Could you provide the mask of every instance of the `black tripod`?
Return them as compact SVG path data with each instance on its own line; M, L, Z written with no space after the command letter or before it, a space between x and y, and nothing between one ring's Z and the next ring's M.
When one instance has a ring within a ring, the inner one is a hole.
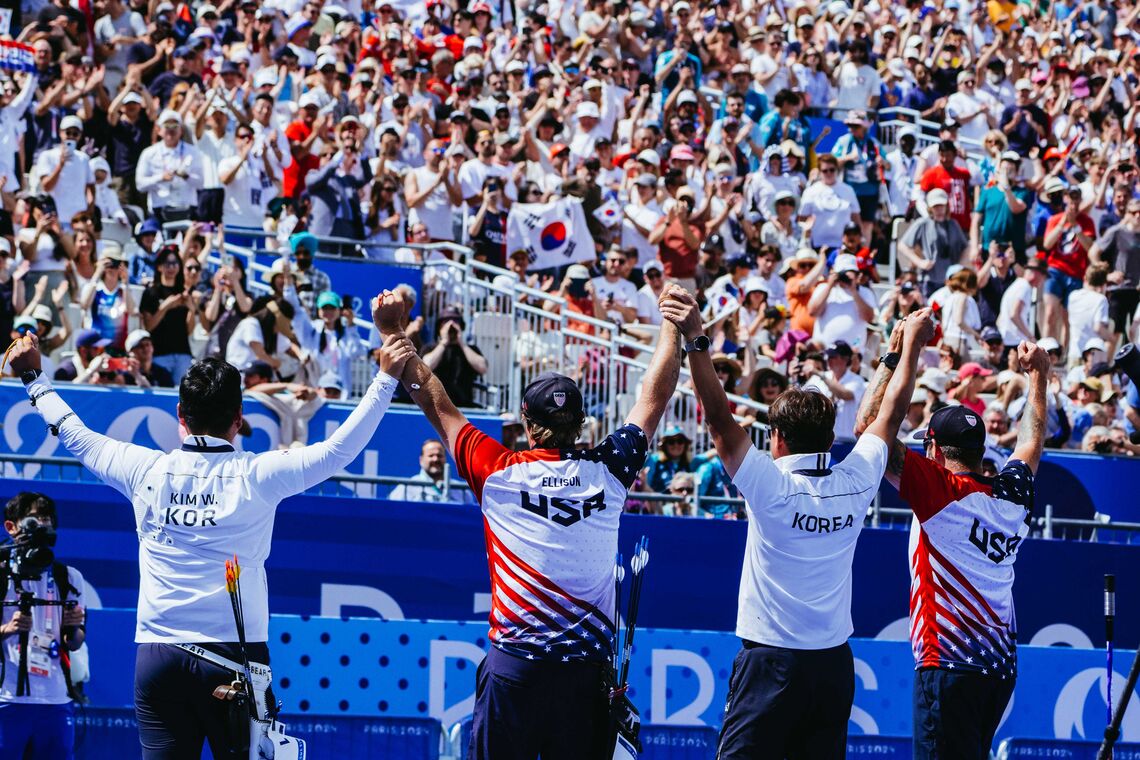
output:
M36 598L32 592L23 589L16 580L15 590L18 596L17 600L9 601L3 601L0 606L7 607L17 607L21 615L30 616L33 608L38 606L43 607L57 606L70 608L76 606L77 602L73 600L47 600ZM28 656L29 634L26 630L19 634L19 658L17 680L17 696L30 696L30 689L28 667Z

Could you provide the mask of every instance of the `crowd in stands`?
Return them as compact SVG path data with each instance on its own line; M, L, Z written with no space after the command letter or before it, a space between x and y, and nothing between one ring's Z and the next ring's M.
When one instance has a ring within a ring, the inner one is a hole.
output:
M653 343L662 284L674 281L698 294L711 327L717 365L744 421L764 421L764 406L792 383L814 388L837 401L836 441L851 441L856 409L895 322L927 304L937 307L941 333L927 353L905 428L914 432L943 404L963 404L976 412L988 430L995 468L1013 445L1025 390L1011 350L1022 340L1038 340L1055 359L1049 398L1049 447L1130 456L1140 451L1140 394L1113 366L1114 352L1140 330L1139 6L1105 0L1040 4L1005 0L794 0L521 0L511 3L381 0L223 0L219 3L101 0L88 4L28 0L13 14L6 38L30 47L30 64L0 56L0 333L37 332L58 380L107 385L174 387L195 357L222 356L244 372L248 391L283 416L282 444L303 443L312 411L352 388L352 364L376 348L375 337L355 323L352 282L331 282L315 253L337 253L402 264L432 263L447 255L419 244L452 240L546 297L520 296L530 306L603 320L618 332ZM452 277L425 276L423 294L407 287L405 298L449 306L406 328L458 404L473 405L489 363L469 332ZM674 494L678 502L630 502L636 510L732 517L737 509L714 501L733 492L711 452L694 451L691 431L670 427L635 490ZM534 271L529 251L507 249L508 217L515 204L541 204L569 197L581 201L597 257L552 270ZM281 253L263 276L232 251L250 247ZM433 490L439 454L425 448L419 494Z

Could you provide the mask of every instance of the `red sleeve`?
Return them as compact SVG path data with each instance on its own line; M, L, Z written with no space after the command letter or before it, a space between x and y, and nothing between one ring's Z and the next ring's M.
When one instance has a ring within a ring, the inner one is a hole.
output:
M920 189L924 192L928 192L935 187L932 175L933 168L924 172L920 181Z
M512 452L500 443L478 429L472 424L468 423L460 432L457 437L454 454L458 471L475 493L477 499L481 501L482 489L487 477L506 466L508 457Z
M920 522L925 522L934 516L945 507L968 493L987 490L983 485L968 477L956 476L940 465L908 447L900 480L899 495L910 507Z

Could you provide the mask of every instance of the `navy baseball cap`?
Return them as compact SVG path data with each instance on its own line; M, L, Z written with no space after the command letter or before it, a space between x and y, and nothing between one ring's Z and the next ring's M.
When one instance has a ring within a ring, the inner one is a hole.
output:
M103 338L100 333L92 329L86 329L79 332L75 340L76 347L97 348L104 348L112 343L111 340Z
M985 447L986 430L980 415L961 405L946 406L934 413L925 434L925 438L932 439L940 446L951 446L972 449L981 449Z
M576 383L567 376L551 372L547 372L540 375L528 385L524 392L522 407L523 414L531 421L547 427L554 427L571 423L579 423L584 419L583 400L581 393Z
M846 341L838 340L826 349L825 353L828 357L837 356L849 359L853 358L853 349Z

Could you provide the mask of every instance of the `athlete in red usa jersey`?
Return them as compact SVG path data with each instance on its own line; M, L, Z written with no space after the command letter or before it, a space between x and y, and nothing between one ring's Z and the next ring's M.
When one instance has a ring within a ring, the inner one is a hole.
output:
M617 548L618 525L627 492L646 457L649 442L676 387L680 362L680 335L674 324L663 324L655 353L627 422L595 449L580 451L573 447L585 418L582 394L573 380L558 374L544 373L526 388L521 411L532 450L514 453L473 427L454 405L423 360L411 359L401 378L405 387L449 448L458 469L474 491L482 508L492 591L491 650L478 669L470 756L484 760L552 760L600 757L614 746L603 683L613 635L613 563ZM401 332L399 321L379 325L383 335ZM669 285L662 294L662 300L677 286Z
M1013 690L1016 674L1016 623L1013 599L1014 564L1020 546L1027 535L1034 494L1033 483L1045 439L1045 387L1051 364L1047 352L1036 345L1025 341L1017 348L1020 367L1029 373L1029 393L1016 450L995 479L980 475L986 433L980 416L964 406L948 406L933 414L923 439L925 456L909 450L900 441L893 442L886 475L913 511L910 540L910 631L916 664L914 687L914 757L920 760L932 758L988 758L993 738ZM891 372L886 355L881 363L857 423L876 410Z

